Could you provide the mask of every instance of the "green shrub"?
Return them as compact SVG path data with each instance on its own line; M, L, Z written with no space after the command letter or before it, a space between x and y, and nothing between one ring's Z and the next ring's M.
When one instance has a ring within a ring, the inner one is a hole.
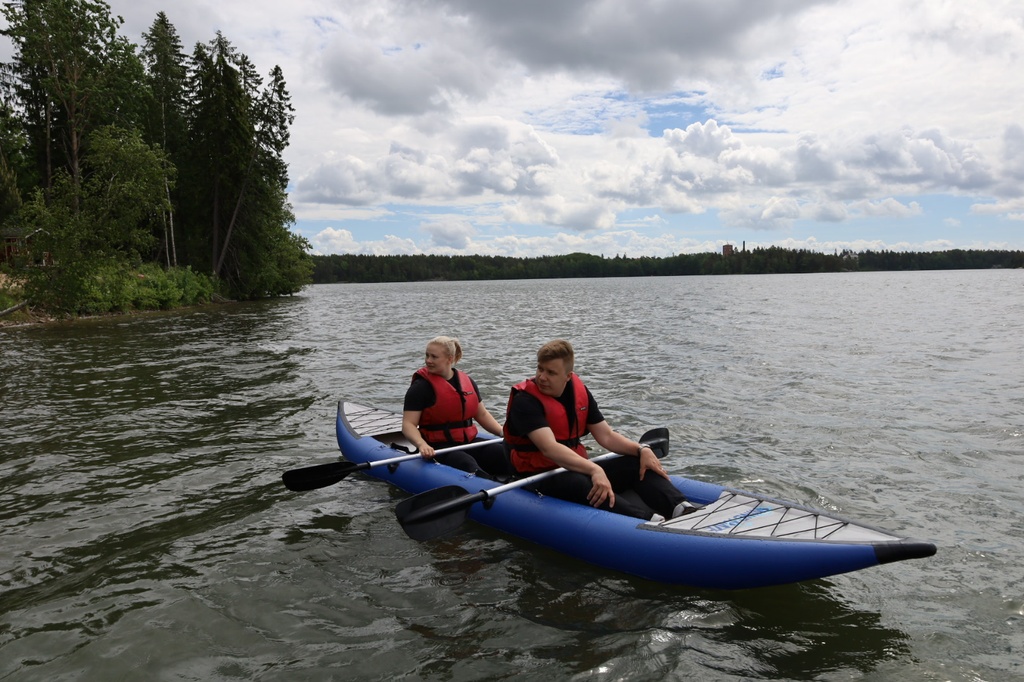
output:
M212 295L213 287L209 277L195 273L189 268L175 268L165 270L155 263L141 265L133 275L134 293L133 302L135 309L168 309L176 307L208 303Z
M11 277L10 271L6 265L0 266L0 310L5 310L10 307L16 305L24 300L24 295L21 284L15 279Z
M22 299L15 296L14 292L10 289L0 285L0 310L4 310L20 303Z
M88 268L56 268L50 271L43 286L32 291L43 306L56 312L91 315L138 310L153 310L208 303L212 296L213 284L209 277L195 273L188 268L174 268L168 271L153 263L132 267L122 262L108 261Z
M178 287L182 291L181 301L182 305L194 305L207 303L211 301L214 291L214 285L210 277L193 272L191 267L173 269L171 273L175 279Z

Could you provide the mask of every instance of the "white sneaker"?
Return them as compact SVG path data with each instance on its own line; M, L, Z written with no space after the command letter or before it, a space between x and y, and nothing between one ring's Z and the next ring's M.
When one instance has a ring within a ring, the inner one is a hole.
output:
M663 523L666 519L661 515L656 513L652 515L649 521L650 523L654 523L658 524Z
M674 508L671 518L675 518L695 512L699 508L687 501L683 501Z

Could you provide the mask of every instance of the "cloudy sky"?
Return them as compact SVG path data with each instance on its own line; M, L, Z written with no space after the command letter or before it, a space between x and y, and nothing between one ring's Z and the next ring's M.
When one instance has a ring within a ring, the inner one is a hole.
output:
M1018 0L755 0L219 0L112 0L111 8L126 20L121 34L138 43L160 9L167 13L188 52L220 31L265 74L281 65L297 112L287 159L297 231L308 238L318 253L468 253L531 256L574 252L658 256L716 250L726 243L832 251L838 249L937 250L951 248L1024 249L1024 8Z

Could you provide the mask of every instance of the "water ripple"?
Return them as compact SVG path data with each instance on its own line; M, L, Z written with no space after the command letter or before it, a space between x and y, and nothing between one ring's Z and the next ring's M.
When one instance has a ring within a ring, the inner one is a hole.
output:
M1019 271L707 278L666 278L321 286L293 299L0 331L0 531L4 536L0 565L0 678L7 679L675 679L1009 679L1016 675L1023 582L1016 564L1024 549L1024 498L1019 463L1024 437L1024 292ZM594 390L608 419L632 436L662 424L672 431L669 471L804 501L938 543L938 556L798 585L733 594L670 588L616 576L473 526L446 541L420 545L407 539L392 518L400 493L356 475L330 488L294 495L279 484L282 471L337 457L332 421L339 397L396 409L428 338L441 333L458 335L488 405L500 420L510 385L533 373L536 346L561 335L577 345L577 370Z

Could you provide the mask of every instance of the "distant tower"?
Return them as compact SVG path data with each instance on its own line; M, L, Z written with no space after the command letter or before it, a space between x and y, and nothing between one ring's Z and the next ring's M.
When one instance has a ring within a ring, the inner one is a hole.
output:
M723 244L722 250L723 256L728 257L733 255L734 249L733 245L729 244Z

